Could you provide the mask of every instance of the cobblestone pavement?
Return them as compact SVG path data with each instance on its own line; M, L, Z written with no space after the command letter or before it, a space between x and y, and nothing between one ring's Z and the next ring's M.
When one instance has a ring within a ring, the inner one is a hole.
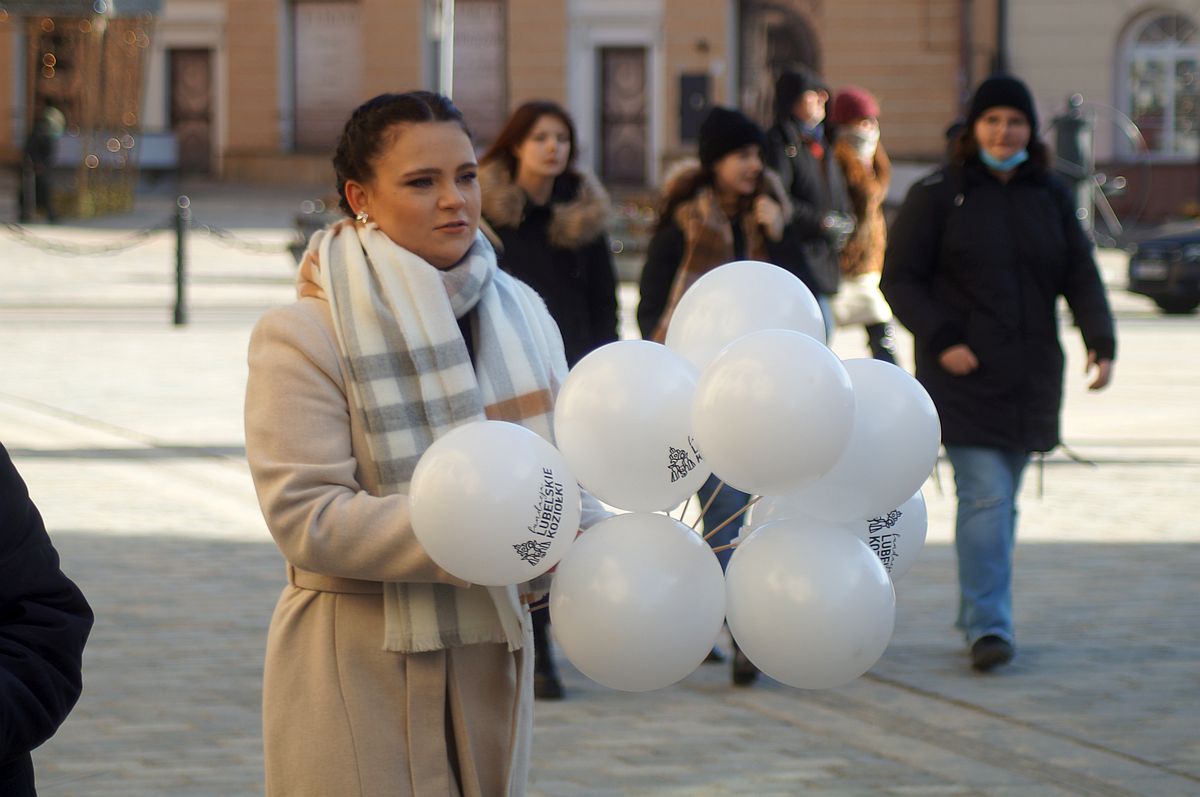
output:
M538 797L777 795L1103 796L1200 794L1200 647L1195 630L1200 609L1200 516L1195 495L1200 479L1200 319L1159 317L1148 303L1120 291L1121 258L1109 252L1104 262L1120 321L1121 349L1114 387L1099 396L1085 394L1079 343L1070 333L1065 440L1090 466L1057 453L1045 460L1040 497L1038 468L1030 467L1024 489L1016 591L1020 654L1013 667L992 676L973 675L950 625L955 596L951 524L953 501L933 480L925 487L932 528L922 559L898 586L899 616L892 646L871 673L843 689L809 693L766 681L744 690L730 686L727 666L705 665L679 685L639 696L599 688L562 661L569 695L561 704L538 704L532 794ZM173 241L165 234L116 257L62 258L0 236L0 438L15 456L71 574L91 599L99 618L85 657L85 696L58 735L34 754L44 797L261 794L260 683L265 630L282 580L282 561L264 529L245 467L240 416L248 329L263 308L290 300L293 263L285 253L255 254L197 234L190 243L189 325L171 327ZM234 220L245 239L283 245L293 202L258 196L231 206L201 190L193 195L196 216ZM38 236L81 243L121 239L129 231L96 225L34 229ZM862 356L865 340L852 330L840 332L833 345L842 356Z

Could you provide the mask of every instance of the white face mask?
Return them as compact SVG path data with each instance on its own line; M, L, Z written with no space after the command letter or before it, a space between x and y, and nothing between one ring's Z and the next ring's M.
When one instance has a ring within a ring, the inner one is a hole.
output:
M864 129L860 128L843 128L840 134L853 148L857 156L865 160L873 159L877 149L880 136L879 128Z

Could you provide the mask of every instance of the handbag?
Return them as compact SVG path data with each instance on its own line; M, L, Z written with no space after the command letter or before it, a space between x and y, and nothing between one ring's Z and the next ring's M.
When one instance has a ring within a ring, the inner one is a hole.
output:
M869 325L888 322L892 319L892 312L879 288L880 274L876 271L854 276L843 276L838 291L831 301L837 326Z

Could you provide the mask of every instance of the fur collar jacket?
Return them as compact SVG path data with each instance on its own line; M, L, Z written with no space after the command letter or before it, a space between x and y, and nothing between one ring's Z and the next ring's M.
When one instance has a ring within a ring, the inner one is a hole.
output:
M608 193L595 176L590 171L580 170L572 174L564 175L556 181L549 205L551 217L548 227L548 241L554 247L571 250L577 249L593 242L606 231L611 213L611 203ZM479 176L482 192L482 216L495 229L518 228L524 220L529 200L501 160L494 160L481 166ZM498 239L496 235L489 235L495 245Z
M881 143L876 149L870 168L859 158L852 145L840 139L834 147L834 156L844 175L848 196L857 224L855 231L840 254L841 272L848 277L869 273L877 273L882 270L887 238L886 221L883 208L891 178L891 163Z
M670 208L673 200L678 200L670 212L672 221L683 234L684 252L675 274L665 308L653 336L655 340L662 341L675 307L685 291L708 271L737 258L733 225L712 186L700 184L700 167L698 162L689 160L681 163L669 171L664 180L664 192ZM764 170L759 193L746 199L746 208L738 217L745 258L764 261L772 260L765 232L756 222L751 208L758 196L767 196L779 204L786 219L791 215L791 203L777 175L769 170Z

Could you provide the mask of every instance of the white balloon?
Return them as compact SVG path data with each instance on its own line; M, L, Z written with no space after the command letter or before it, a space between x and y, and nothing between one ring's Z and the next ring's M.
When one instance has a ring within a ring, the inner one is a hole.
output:
M607 504L632 511L654 511L676 506L701 487L711 473L691 433L691 405L698 376L694 368L675 353L658 343L631 340L610 343L586 355L570 372L556 400L554 427L557 445L583 486Z
M926 505L922 493L919 491L895 510L876 517L856 522L855 534L877 554L894 583L908 572L918 559L926 538L928 525Z
M752 531L779 520L788 520L793 522L790 528L803 532L836 528L855 535L859 535L861 523L857 521L829 521L812 517L805 509L802 502L797 500L796 493L782 496L761 496L748 512L748 517L742 534L743 538L748 537Z
M561 559L574 540L579 526L581 506L579 488L562 455L548 442L526 427L499 421L477 421L456 428L436 440L419 459L410 484L411 523L419 542L438 565L457 577L480 585L499 586L523 583L549 570Z
M666 344L700 369L705 368L722 348L743 335L766 329L789 329L809 335L821 342L825 342L825 328L820 306L812 293L797 276L773 264L747 260L725 264L706 273L684 292L671 317L666 335Z
M635 513L613 516L582 534L557 569L549 603L556 640L569 660L590 679L611 688L629 691L645 691L667 686L691 674L711 650L724 622L725 590L721 568L708 545L685 525L663 514Z
M756 494L781 494L794 491L819 479L840 457L850 437L854 414L854 397L849 378L839 359L825 346L804 333L777 329L750 333L726 347L700 375L692 410L693 433L714 474L741 491Z
M854 402L853 431L839 460L817 481L803 488L796 498L812 516L833 520L844 520L877 516L897 507L922 486L936 462L940 443L940 422L932 400L917 380L897 366L876 359L850 359L843 364L853 386Z
M751 661L770 677L792 686L808 689L834 688L849 683L872 667L887 648L894 628L896 603L893 585L878 557L854 534L837 529L799 533L790 520L780 520L757 529L736 548L727 568L727 621L735 641Z
M779 520L792 520L791 528L801 532L838 528L855 535L877 554L894 583L905 575L917 560L926 538L928 522L925 502L920 490L896 509L872 518L843 521L822 520L811 515L802 492L782 496L761 496L748 512L739 540L747 538L753 531Z

